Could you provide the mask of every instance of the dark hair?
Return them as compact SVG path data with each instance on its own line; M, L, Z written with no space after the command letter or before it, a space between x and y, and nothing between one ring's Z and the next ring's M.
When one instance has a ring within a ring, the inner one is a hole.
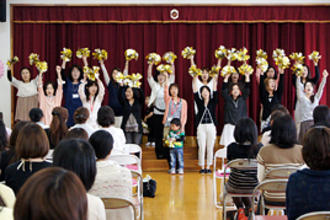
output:
M309 82L311 84L314 89L315 89L315 83L311 80L307 78L306 82L304 84L304 90L306 86ZM313 94L310 98L310 100L313 104L314 103L315 97Z
M100 130L93 133L89 139L90 144L93 146L96 156L99 159L103 159L107 157L111 152L113 148L113 145L114 141L112 136L108 131Z
M18 193L16 199L14 210L14 216L15 220L26 220L24 219L39 220L45 219L54 220L87 220L87 195L83 185L79 178L74 173L61 168L51 167L49 168L45 168L37 172L27 179L27 180Z
M200 94L202 94L202 92L204 89L208 89L207 90L211 96L211 91L209 87L205 85L203 85L200 89ZM202 96L202 98L203 98L203 97Z
M20 132L24 126L30 123L31 122L25 121L18 121L14 126L14 130L13 128L12 132L10 136L9 143L9 151L11 152L11 156L12 156L10 160L9 161L8 165L9 165L15 162L19 159L16 154L15 152L17 138Z
M238 69L235 67L234 67L236 72L234 73L238 75L238 82L236 83L238 83L240 79L240 75ZM232 78L233 74L230 74L229 81L229 83L233 83Z
M46 89L47 90L48 85L52 85L52 86L54 90L54 94L52 95L55 95L56 94L57 84L56 84L53 82L50 81L46 82L43 86L44 93L47 97Z
M267 79L267 72L272 68L274 71L274 77L271 79L276 79L277 77L277 73L276 68L272 67L274 66L269 65L267 69L264 73L264 74Z
M97 121L100 126L105 127L109 127L109 126L114 124L115 122L115 116L114 112L112 108L108 106L103 106L98 110L97 117Z
M72 72L74 68L77 68L80 73L80 75L78 81L82 80L83 78L83 71L81 67L79 65L75 64L74 65L73 64L69 70L69 72L68 76L69 74L69 79L73 82Z
M74 129L69 130L66 135L65 135L63 139L82 139L88 141L88 133L82 128L72 128Z
M46 156L49 150L49 143L48 138L45 131L38 125L34 123L30 122L28 124L23 127L18 136L17 139L16 148L15 146L16 153L18 158L28 159L29 158L42 158Z
M330 128L330 110L328 106L324 105L320 105L316 107L313 112L313 116L314 124L317 125L323 125L329 128Z
M112 82L116 84L118 84L117 81L112 77L114 76L112 76L114 71L122 72L121 71L121 69L117 67L114 67L111 72L110 76L109 76Z
M171 97L171 89L172 87L176 87L178 91L178 97L179 95L179 90L180 92L178 84L174 83L172 83L169 87L169 94Z
M20 69L19 73L20 71L21 78L22 76L22 71L24 70L28 70L30 74L30 80L31 82L32 75L32 71L30 67L24 66Z
M173 118L170 122L170 124L173 124L177 126L181 127L181 123L180 119L176 118Z
M95 155L94 151L92 147L87 141L80 139L68 139L66 140L62 140L56 147L54 151L53 158L53 165L56 166L62 167L68 170L72 171L78 175L82 181L87 192L92 186L95 180L96 172L96 164Z
M272 125L271 132L271 138L270 143L275 145L281 148L290 148L294 146L297 142L297 137L296 126L294 122L294 121L290 115L286 114L286 115L280 117L274 120Z
M308 72L307 77L305 78L309 79L311 74L310 75L310 70L309 66L308 66L305 64L303 64L303 67L306 67Z
M271 107L271 112L276 111L280 111L287 114L290 114L287 108L281 104L276 104Z
M88 109L84 107L78 107L75 111L73 116L75 124L81 124L85 123L88 119L90 115Z
M8 142L8 136L5 124L4 123L1 119L0 122L0 153L6 146L7 148Z
M97 81L93 81L88 79L87 82L87 83L85 87L85 92L87 100L91 99L90 98L89 88L92 86L96 86L97 87L97 91L94 97L94 101L95 100L99 92L99 87Z
M158 75L162 74L160 73L161 72L157 70L157 69L155 70L154 79L157 83L158 81Z
M309 167L314 170L330 170L330 129L325 127L320 127L316 128L312 128L304 135L303 142L302 154L304 160Z
M52 116L53 116L50 126L50 140L52 144L52 145L56 146L59 142L66 134L68 129L67 128L66 121L68 118L68 111L66 108L62 107L55 107L52 112Z
M35 122L35 123L40 121L44 115L43 116L43 111L39 108L32 108L29 113L30 120L33 122Z
M234 86L237 86L241 92L242 90L239 83L231 83L229 87L229 92L230 96L233 90Z

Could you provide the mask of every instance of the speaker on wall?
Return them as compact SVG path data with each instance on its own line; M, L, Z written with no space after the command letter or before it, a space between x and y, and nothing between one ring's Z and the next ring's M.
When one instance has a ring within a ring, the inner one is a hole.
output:
M6 0L0 0L0 22L6 22Z

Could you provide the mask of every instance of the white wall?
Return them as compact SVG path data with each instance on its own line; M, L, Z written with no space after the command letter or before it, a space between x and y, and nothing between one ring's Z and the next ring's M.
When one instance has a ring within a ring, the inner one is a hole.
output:
M220 5L228 4L228 0L124 0L119 1L117 0L50 0L7 0L7 22L0 23L0 61L5 62L10 56L10 22L9 24L10 12L9 5L12 4L68 4L72 5L77 4L81 5L82 4L133 4L195 4L199 5L206 4L222 4ZM238 4L251 5L297 5L320 4L329 4L330 2L329 0L231 0L230 5ZM11 95L10 86L5 76L0 79L0 111L4 113L4 117L6 125L10 127L11 117Z

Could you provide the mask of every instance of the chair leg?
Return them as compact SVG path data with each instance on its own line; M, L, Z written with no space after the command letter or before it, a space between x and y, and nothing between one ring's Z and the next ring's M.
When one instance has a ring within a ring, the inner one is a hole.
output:
M225 191L223 194L223 211L222 209L223 213L223 220L226 220L227 219L226 216L227 218L226 213L226 198L227 194Z

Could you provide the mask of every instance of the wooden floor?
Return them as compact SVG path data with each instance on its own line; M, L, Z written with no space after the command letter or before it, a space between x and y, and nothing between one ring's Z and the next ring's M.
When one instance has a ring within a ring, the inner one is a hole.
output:
M221 210L215 208L213 204L212 179L212 175L200 174L197 172L187 172L183 175L170 175L165 172L144 172L144 176L148 174L157 181L157 190L155 198L149 198L145 197L144 202L144 213L145 220L188 220L221 220Z

